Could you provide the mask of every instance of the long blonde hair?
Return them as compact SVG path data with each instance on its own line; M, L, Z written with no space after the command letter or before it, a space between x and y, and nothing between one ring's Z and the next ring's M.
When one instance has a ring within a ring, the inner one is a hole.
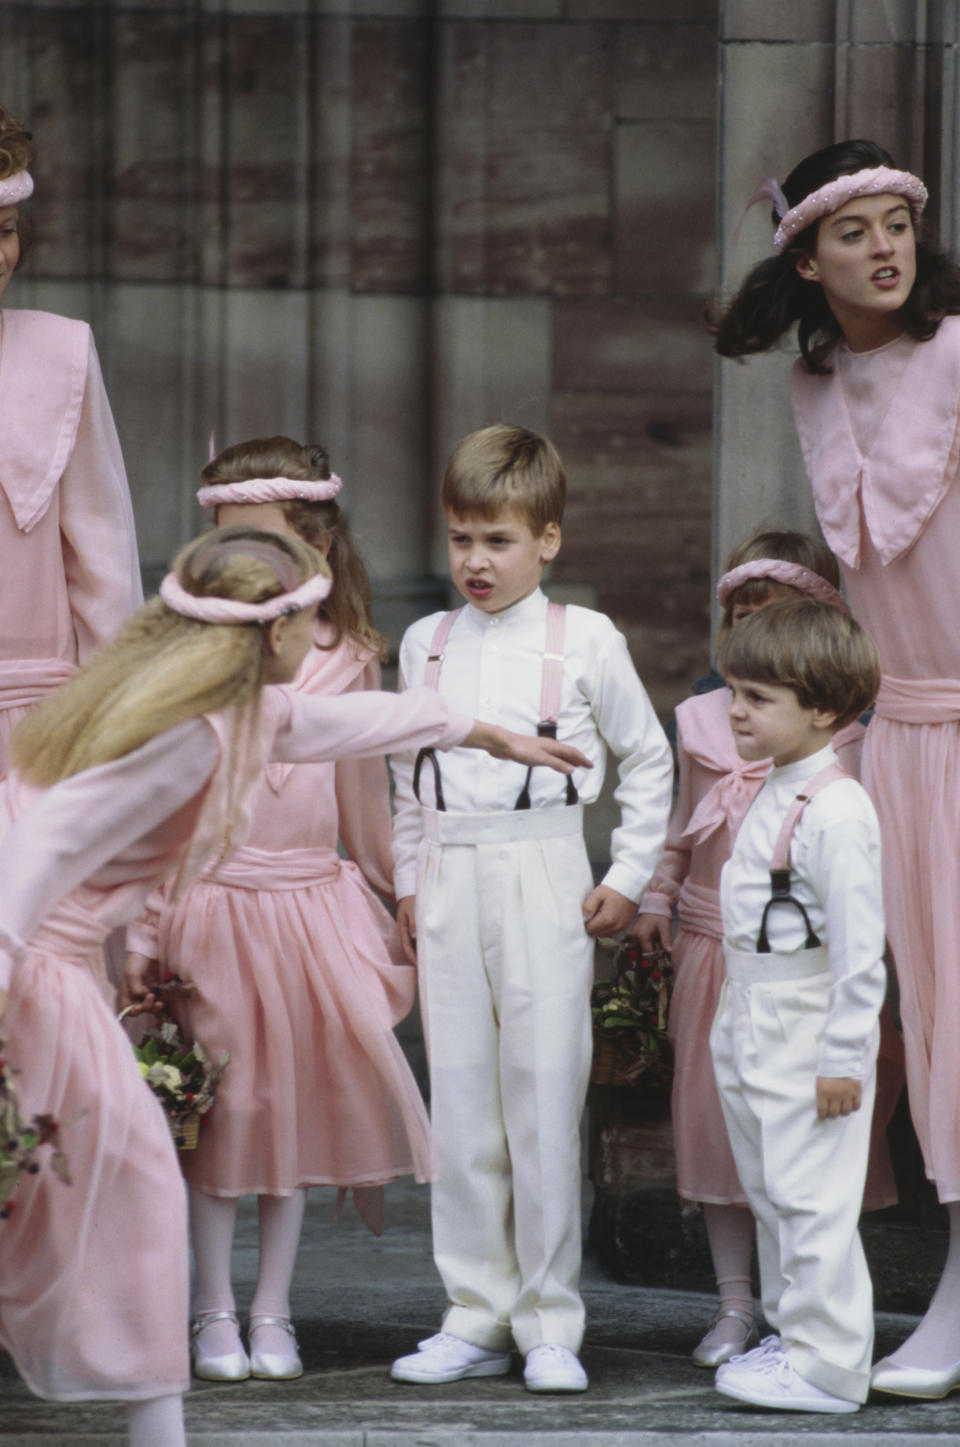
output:
M76 773L123 756L190 717L253 705L261 688L266 635L258 624L212 624L188 619L172 611L160 598L154 598L131 616L115 637L75 676L33 709L13 734L12 761L27 781L46 787ZM277 572L262 557L243 552L245 539L268 545L296 563L301 582L319 572L330 574L324 559L303 541L242 526L209 532L183 547L171 567L185 590L197 596L216 596L257 604L286 591L279 559Z
M368 574L344 514L337 502L288 499L279 504L286 521L306 543L326 553L334 584L322 610L333 626L334 636L329 648L336 647L344 636L382 660L387 654L386 639L374 628L371 618L372 592ZM305 481L324 481L332 476L327 451L318 444L304 445L282 434L241 442L223 450L205 466L200 476L204 485L240 483L255 478L287 477Z

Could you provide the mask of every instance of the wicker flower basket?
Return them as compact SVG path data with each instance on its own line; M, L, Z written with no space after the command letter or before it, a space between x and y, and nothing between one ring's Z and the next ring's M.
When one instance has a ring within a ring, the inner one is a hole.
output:
M645 955L630 937L623 940L603 942L611 956L609 979L596 982L591 997L594 1049L591 1080L595 1085L625 1087L660 1094L668 1093L673 1079L673 1054L666 1030L672 972L669 956L661 951Z
M157 1024L146 1031L139 1043L132 1043L135 1056L145 1082L164 1109L174 1142L179 1150L192 1150L197 1148L201 1118L213 1107L217 1086L230 1057L228 1051L223 1051L219 1062L215 1064L197 1041L185 1041L178 1023L162 1014ZM189 990L170 981L157 991L162 994L187 994ZM130 1007L119 1016L122 1021Z

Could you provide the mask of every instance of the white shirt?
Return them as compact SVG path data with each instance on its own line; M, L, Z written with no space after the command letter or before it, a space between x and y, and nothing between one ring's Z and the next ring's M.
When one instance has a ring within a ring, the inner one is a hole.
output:
M566 607L563 684L557 738L580 749L594 763L592 770L577 770L574 777L582 804L595 802L602 787L607 747L618 758L619 783L614 793L622 819L611 838L612 865L603 883L636 902L653 873L664 840L672 795L672 758L666 738L632 663L623 637L605 615L577 606ZM468 604L463 608L447 641L438 691L462 712L526 735L534 734L539 721L547 600L540 589L506 610L490 615ZM527 775L525 767L459 748L444 755L440 764L445 803L450 812L476 813L512 811ZM412 791L413 754L392 755L391 763L397 788L394 826L395 888L398 899L416 893L416 856L421 834L420 808ZM406 631L400 650L400 688L422 683L430 645L443 613L421 619ZM565 777L542 766L532 771L531 808L561 807L565 801ZM421 796L426 807L434 805L432 770L421 772Z
M835 781L818 793L801 814L791 842L791 894L805 906L812 927L828 951L833 984L820 1057L819 1074L826 1077L863 1078L868 1051L886 990L879 827L872 803L862 786L851 779ZM830 745L793 764L773 768L745 817L720 880L725 944L738 951L755 952L763 909L771 894L770 869L775 843L789 805L805 783L837 759ZM804 947L806 931L799 909L779 905L768 914L768 935L772 951L789 954Z

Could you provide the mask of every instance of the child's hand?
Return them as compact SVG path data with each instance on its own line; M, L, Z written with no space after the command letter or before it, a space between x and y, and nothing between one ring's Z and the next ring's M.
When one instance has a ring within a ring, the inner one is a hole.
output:
M397 901L397 914L396 919L404 954L409 963L416 966L417 962L416 939L415 896L406 896Z
M158 960L137 952L130 952L127 956L120 1002L132 1017L144 1013L155 1013L163 1008L160 1000L154 992L158 979Z
M852 1078L838 1077L818 1077L816 1081L816 1099L818 1119L832 1119L847 1115L859 1109L861 1104L861 1081Z
M637 912L635 903L616 891L604 885L598 885L588 896L581 907L587 933L592 937L613 936L628 928Z
M495 757L531 766L546 766L565 774L571 774L575 768L593 768L591 761L576 748L547 737L517 734L498 726L477 720L473 729L463 742L463 746L484 749Z
M672 953L671 921L669 917L651 913L643 913L638 916L630 932L632 938L637 941L642 952L646 954L654 953L661 948L667 953Z

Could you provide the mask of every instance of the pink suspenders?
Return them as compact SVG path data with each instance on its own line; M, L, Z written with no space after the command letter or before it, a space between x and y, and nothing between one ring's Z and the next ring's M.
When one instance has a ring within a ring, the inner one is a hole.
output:
M555 738L562 698L566 612L564 605L548 600L546 616L546 636L541 681L540 721L537 728L538 735ZM453 627L463 609L456 609L445 614L438 625L431 642L424 675L424 687L438 689L445 648ZM436 807L439 811L445 810L439 764L434 749L421 749L417 756L414 770L413 787L416 798L420 802L419 783L423 760L429 758L434 776ZM529 809L531 805L529 790L533 766L528 768L526 779L514 809ZM569 775L566 781L566 804L571 805L578 803L578 794L572 779Z
M757 953L770 953L771 949L767 934L767 917L771 908L779 904L787 904L799 910L808 929L804 949L818 948L821 942L811 927L804 905L790 894L790 848L793 833L803 811L811 800L825 787L837 780L851 777L839 765L833 764L826 767L814 776L804 791L795 797L786 814L775 844L770 868L771 896L764 908L756 947Z

